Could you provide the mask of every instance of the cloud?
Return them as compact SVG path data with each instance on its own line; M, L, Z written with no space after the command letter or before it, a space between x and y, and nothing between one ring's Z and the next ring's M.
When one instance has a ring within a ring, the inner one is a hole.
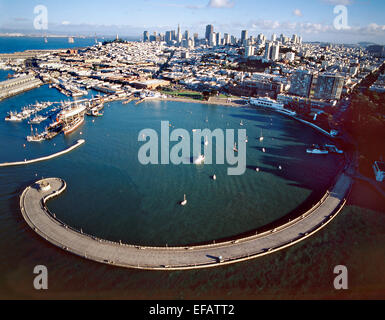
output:
M62 21L62 23L60 24L65 25L70 25L70 22L68 21Z
M301 16L303 15L300 9L295 9L293 12L294 15L299 17L303 17Z
M232 8L234 6L234 2L232 2L228 0L210 0L208 4L208 7L213 8Z

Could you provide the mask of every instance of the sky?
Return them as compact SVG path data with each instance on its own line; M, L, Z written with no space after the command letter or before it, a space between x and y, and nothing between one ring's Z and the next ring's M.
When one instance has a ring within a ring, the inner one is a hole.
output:
M252 36L263 32L268 38L274 33L278 35L282 33L289 36L295 33L303 37L304 41L323 41L341 43L356 43L366 41L385 44L385 0L306 0L198 0L86 0L0 0L0 33L12 32L83 35L112 35L117 33L121 36L141 36L144 30L160 32L175 29L180 23L182 31L188 30L192 33L197 32L203 38L206 24L214 24L215 32L228 33L240 37L241 30L246 29ZM43 31L34 29L34 21L38 15L33 12L36 5L44 5L47 9L48 29ZM343 11L334 12L337 5L343 5L346 9L346 20L338 19L336 26L335 20Z

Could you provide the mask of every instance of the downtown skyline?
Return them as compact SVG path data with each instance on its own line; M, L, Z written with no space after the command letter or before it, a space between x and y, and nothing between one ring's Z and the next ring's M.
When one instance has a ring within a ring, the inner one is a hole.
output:
M206 25L213 24L216 30L223 34L228 33L239 37L242 29L248 30L249 34L255 36L262 32L269 37L273 34L301 34L304 41L320 41L340 43L355 43L365 41L385 44L385 28L384 19L382 14L385 10L385 2L378 0L371 1L347 0L314 0L306 2L295 0L289 2L281 1L272 6L269 2L237 0L207 0L191 1L187 0L175 1L148 0L140 2L116 0L107 2L98 0L91 5L70 0L65 3L61 3L50 1L28 1L22 0L15 2L7 3L3 0L0 3L0 33L11 33L42 34L42 30L34 30L33 23L35 17L33 10L36 5L46 5L48 12L48 29L43 32L49 34L94 35L116 35L140 38L144 30L161 33L174 29L179 23L183 32L188 29L190 33L198 33L200 38L204 38ZM332 12L337 4L345 5L348 11L348 28L344 30L336 30L333 23L337 15Z

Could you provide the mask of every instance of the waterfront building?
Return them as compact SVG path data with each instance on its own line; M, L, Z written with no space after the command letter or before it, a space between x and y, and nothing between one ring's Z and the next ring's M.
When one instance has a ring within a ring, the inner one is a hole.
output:
M23 76L8 80L1 82L0 83L0 100L16 95L22 92L36 88L42 85L42 82L34 76L32 75L26 75L28 76Z
M291 79L291 86L289 92L291 94L296 95L302 97L307 97L307 99L310 95L313 82L313 73L307 70L297 70L293 75Z
M316 99L335 100L340 99L345 80L344 77L337 74L329 73L323 73L318 76L317 84L315 90L314 96Z
M273 33L271 39L272 43L273 42L277 41L277 35Z

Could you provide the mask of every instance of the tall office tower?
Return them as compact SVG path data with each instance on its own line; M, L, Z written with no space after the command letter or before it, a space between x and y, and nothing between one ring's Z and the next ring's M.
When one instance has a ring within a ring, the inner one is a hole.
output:
M264 58L266 60L270 60L271 51L272 43L266 43L265 47L265 51Z
M297 70L293 75L291 79L291 86L289 92L291 94L299 96L308 98L310 96L313 80L313 73L307 70Z
M148 31L144 31L143 36L143 40L144 42L148 42L149 40L149 32Z
M210 41L210 35L214 33L214 29L213 25L207 25L206 28L205 38L209 43Z
M295 44L299 43L298 42L298 38L296 34L293 34L292 38L292 42Z
M279 40L282 44L283 43L285 42L285 38L284 34L281 34L279 38Z
M337 99L337 100L341 98L342 91L345 81L344 77L338 74L330 73L324 73L319 75L315 91L314 96L317 99L333 100Z
M199 34L198 33L194 33L193 37L195 42L199 39Z
M245 45L245 43L248 37L248 31L246 30L242 30L241 35L241 45Z
M276 34L272 34L271 41L274 42L277 40L277 35Z
M280 45L277 43L272 46L271 55L271 60L275 61L279 60L279 53Z
M225 45L227 45L231 43L231 39L229 34L227 33L224 34L223 43Z
M237 43L237 38L236 37L232 35L231 38L231 44L234 45Z
M210 34L209 37L209 42L208 40L209 46L213 47L216 46L216 35L214 32Z
M221 34L222 33L218 32L216 34L216 45L219 46L222 44L221 39Z
M302 39L301 35L298 39L298 43L301 44L302 44L303 39Z
M180 44L182 40L182 36L180 28L180 26L178 23L177 36L177 40L178 44Z
M172 39L172 31L167 31L165 37L165 41L169 44L171 43Z
M246 46L245 49L245 55L244 55L246 58L254 55L254 49L256 49L252 46Z
M176 34L175 30L171 30L171 36L173 41L177 40L176 39Z
M188 40L189 38L189 32L187 29L184 34L184 39Z

